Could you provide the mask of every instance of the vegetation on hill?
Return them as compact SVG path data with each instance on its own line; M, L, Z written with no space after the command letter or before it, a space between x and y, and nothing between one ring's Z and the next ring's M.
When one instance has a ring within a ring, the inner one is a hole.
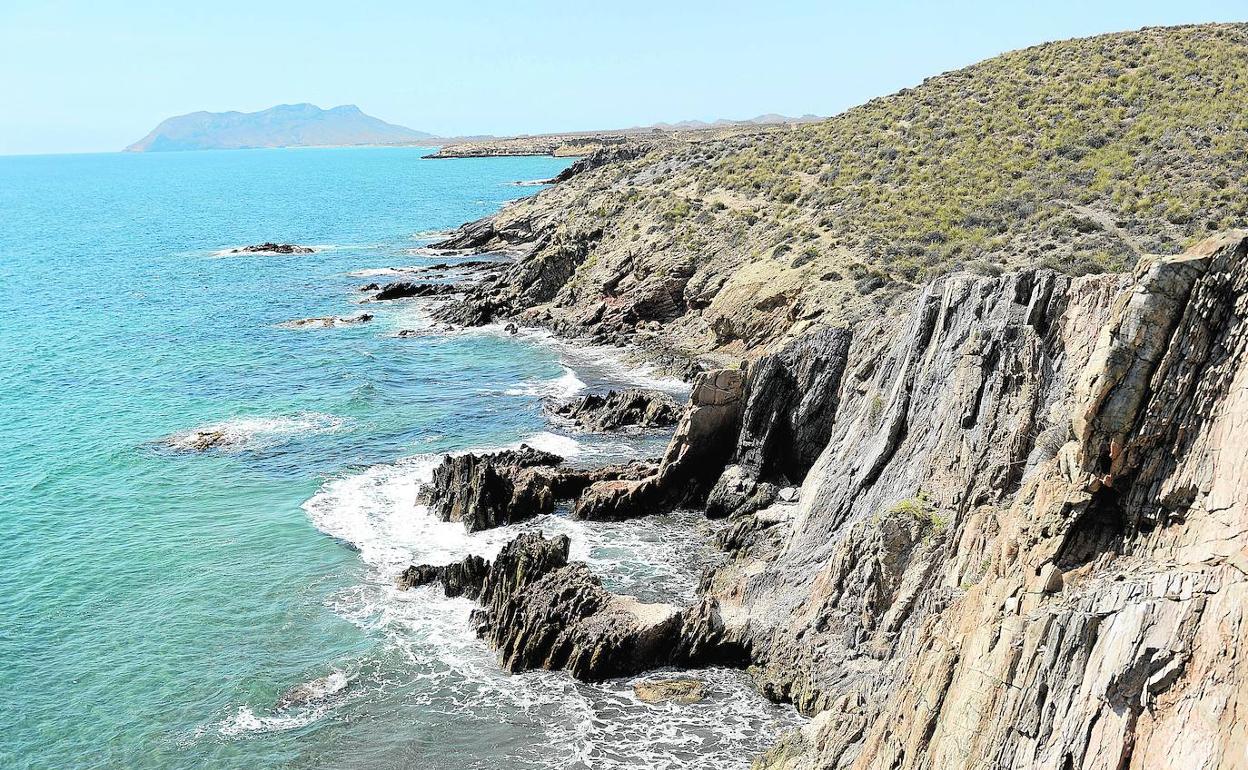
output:
M647 298L636 317L666 323L674 345L696 351L747 352L814 323L844 323L894 305L925 280L958 269L992 273L1027 266L1050 266L1073 274L1128 269L1143 253L1175 253L1210 232L1248 223L1248 24L1223 24L1151 29L1050 43L1006 54L935 78L820 122L696 143L671 138L656 142L636 160L599 167L504 211L498 225L546 223L554 231L533 258L556 267L555 294L521 288L513 312L529 308L582 328L600 325L597 302L634 296Z

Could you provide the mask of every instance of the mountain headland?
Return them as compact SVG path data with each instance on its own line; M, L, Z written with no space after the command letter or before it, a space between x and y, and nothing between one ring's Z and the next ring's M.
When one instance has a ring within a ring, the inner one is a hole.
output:
M432 509L473 529L524 517L566 498L580 520L620 520L693 506L722 521L716 538L726 562L704 576L695 603L644 604L606 589L586 564L569 560L567 539L522 535L491 561L412 566L400 585L434 583L482 602L473 620L508 670L562 669L589 681L667 666L745 666L768 697L791 703L814 719L755 763L758 768L1245 768L1248 625L1248 470L1241 436L1248 406L1248 230L1248 56L1248 24L1149 29L1035 46L939 76L821 122L713 137L629 135L590 151L550 188L463 228L435 248L448 253L511 252L514 263L483 274L435 311L445 322L540 326L656 359L694 383L667 452L654 462L581 472L533 450L448 459L428 492Z
M145 137L126 148L127 152L327 146L386 145L417 142L433 135L383 121L365 114L354 105L344 105L327 109L304 103L277 106L257 112L197 112L170 118L162 122Z

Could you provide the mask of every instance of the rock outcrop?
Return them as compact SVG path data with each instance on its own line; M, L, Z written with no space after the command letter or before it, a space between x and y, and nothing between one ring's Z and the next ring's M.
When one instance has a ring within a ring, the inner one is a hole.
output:
M441 583L445 596L452 597L465 596L471 599L479 598L491 564L479 556L469 555L459 562L447 565L414 565L404 570L397 580L397 586L401 591L434 583Z
M594 484L634 481L652 475L658 467L656 463L641 461L591 468L580 468L562 465L563 457L522 444L519 449L486 454L447 455L434 470L430 484L422 491L422 498L429 506L432 513L445 521L462 521L469 532L511 524L554 511L556 501L575 499Z
M762 766L782 768L1219 768L1244 766L1246 738L1238 728L1248 673L1244 666L1248 528L1244 454L1232 438L1248 407L1240 381L1248 382L1248 234L1237 232L1208 240L1181 256L1144 259L1134 275L1072 279L1039 270L993 278L950 277L930 286L897 334L856 330L830 443L806 478L797 510L784 516L774 506L754 516L774 518L769 537L742 538L736 559L709 579L705 587L722 605L726 636L749 648L764 690L818 716L806 730L776 748Z
M658 467L653 474L639 480L602 481L591 485L577 502L572 516L582 519L626 519L679 506L700 503L726 463L739 432L744 400L745 373L734 368L703 372L693 383L688 406Z
M382 286L371 299L375 301L385 301L415 297L421 297L442 296L463 291L463 288L453 284L440 284L405 281L395 281Z
M591 393L567 402L552 404L547 408L550 413L584 430L598 432L618 431L627 428L659 428L675 426L680 417L682 409L673 397L660 391L638 389L610 390L606 394Z
M564 458L523 444L519 449L481 455L471 454L445 456L433 472L432 479L424 494L432 513L444 521L460 521L469 532L503 525L553 511L555 498L548 475L539 470L557 466Z

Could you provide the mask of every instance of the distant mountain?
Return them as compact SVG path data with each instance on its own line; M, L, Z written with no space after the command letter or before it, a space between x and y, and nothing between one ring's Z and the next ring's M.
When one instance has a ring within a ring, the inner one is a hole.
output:
M231 112L215 113L202 111L166 119L142 139L126 148L127 152L149 152L154 151L360 145L405 143L428 138L433 135L386 122L365 114L354 105L344 105L325 110L311 104L280 105L254 113Z

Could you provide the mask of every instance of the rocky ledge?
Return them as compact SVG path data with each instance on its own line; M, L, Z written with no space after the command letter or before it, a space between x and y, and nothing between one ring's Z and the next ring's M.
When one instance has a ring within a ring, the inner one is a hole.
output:
M640 389L610 390L604 394L596 393L587 394L570 401L551 403L547 405L547 412L583 430L595 432L608 432L631 428L647 429L673 427L681 415L682 407L673 397L660 391Z
M565 670L581 680L592 681L631 675L662 665L698 665L740 660L740 650L721 646L718 631L723 625L712 602L684 608L662 603L646 603L607 591L583 562L568 562L570 542L566 536L548 539L539 532L525 532L506 545L491 564L472 556L457 564L445 566L418 565L408 568L398 582L402 588L440 581L448 595L464 595L478 600L482 607L471 616L478 632L498 653L501 665L511 673L534 669ZM697 687L674 685L655 691L655 698L695 700L701 695Z

